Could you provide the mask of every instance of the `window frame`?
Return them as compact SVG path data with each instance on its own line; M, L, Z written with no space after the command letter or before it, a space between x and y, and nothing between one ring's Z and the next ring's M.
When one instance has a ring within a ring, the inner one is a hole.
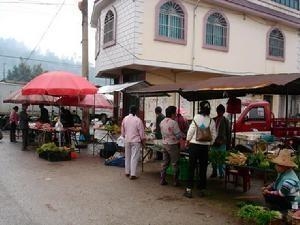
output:
M186 45L187 43L187 39L188 25L187 27L188 21L188 14L186 9L184 5L178 0L160 0L157 4L155 8L155 35L154 39L155 41L159 41L173 43L177 44ZM160 7L169 2L172 2L178 5L180 5L179 6L183 12L184 16L183 20L183 30L184 34L183 35L183 39L176 39L164 36L159 35L159 29L160 23L159 25Z
M281 1L275 0L270 0L273 2L282 6L287 7L290 9L296 10L299 11L300 9L300 1L299 0L295 0L298 1L298 6L297 7L293 7L288 4L284 3L279 2Z
M204 17L203 22L203 40L202 47L206 49L209 49L219 51L228 52L229 50L229 44L230 24L228 19L225 14L221 11L219 10L213 9L209 11L208 11ZM226 46L222 46L212 45L206 43L206 37L207 27L206 29L208 19L212 14L217 13L219 14L225 19L227 27L226 42Z
M98 19L96 31L95 36L95 61L100 53L101 45L101 23L100 16Z
M286 38L284 33L280 28L276 27L271 27L268 32L266 38L266 59L275 61L279 61L283 62L285 61L285 57L286 53L285 54L286 48ZM283 56L276 56L270 55L270 35L273 30L277 30L275 29L279 30L282 35L283 39Z
M103 32L100 33L103 33L103 39L102 41L103 45L103 49L110 47L116 44L116 33L117 15L116 11L114 7L110 7L112 8L109 8L105 14L104 20L103 23ZM111 12L114 18L113 19L113 27L112 31L113 33L112 40L108 41L109 42L104 42L105 40L105 27L106 23L105 25L106 18L109 12Z

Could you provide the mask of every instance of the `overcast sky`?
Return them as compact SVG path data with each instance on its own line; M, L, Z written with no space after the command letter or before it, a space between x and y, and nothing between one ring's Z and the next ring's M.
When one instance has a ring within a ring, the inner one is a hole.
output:
M0 37L7 38L13 38L23 43L32 49L40 42L37 49L43 52L48 50L53 52L60 57L73 57L80 61L81 61L81 45L82 19L81 12L78 8L78 0L0 0ZM89 26L89 47L90 63L94 63L94 36L95 30ZM91 13L92 13L93 1L89 0L89 22ZM66 3L61 7L62 2ZM53 21L51 25L49 24Z

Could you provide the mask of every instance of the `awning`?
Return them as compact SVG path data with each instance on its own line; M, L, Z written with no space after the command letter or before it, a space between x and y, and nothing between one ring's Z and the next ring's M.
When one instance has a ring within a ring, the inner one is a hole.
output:
M208 99L213 99L224 98L230 96L243 96L247 94L261 94L296 95L300 95L300 73L286 74L278 74L256 75L235 76L225 77L218 77L212 78L196 83L192 84L188 87L184 88L180 93L183 97L190 101L196 101Z
M131 90L135 90L143 88L150 86L150 85L151 84L146 81L140 81L136 82L127 82L127 83L111 85L103 86L99 88L98 93L106 94L116 92L118 91L127 92Z
M209 79L183 84L183 83L155 85L137 90L131 92L141 96L161 93L162 94L177 92L183 97L190 101L195 101L225 98L231 96L244 96L247 94L270 94L287 95L285 94L294 95L300 95L300 73L287 74L278 74L256 75L232 76L214 77Z

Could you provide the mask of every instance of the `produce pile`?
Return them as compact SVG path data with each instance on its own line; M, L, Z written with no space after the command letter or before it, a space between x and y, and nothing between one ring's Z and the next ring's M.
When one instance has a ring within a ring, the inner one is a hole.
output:
M61 147L55 146L57 145L53 142L49 142L49 143L44 144L38 148L36 150L37 153L40 154L44 152L65 152L67 153L71 151L72 149L65 146Z
M104 128L106 131L110 131L114 133L121 133L121 128L117 125L116 124L112 125L106 124L105 126L104 124Z
M247 160L247 156L240 152L234 153L235 152L231 152L230 151L229 156L226 157L226 163L232 165L236 165L240 166L245 165Z

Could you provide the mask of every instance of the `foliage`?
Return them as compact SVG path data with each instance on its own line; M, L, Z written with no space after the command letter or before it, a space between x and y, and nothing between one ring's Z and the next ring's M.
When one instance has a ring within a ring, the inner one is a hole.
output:
M70 150L70 148L65 147L61 147L55 146L57 145L53 142L48 142L50 143L46 143L41 146L42 147L37 148L36 152L39 154L43 153L44 152L55 152L68 153Z
M15 65L12 70L8 70L8 74L7 78L8 80L17 81L22 81L27 82L31 80L36 76L44 72L43 71L41 64L31 66L28 64L22 59L21 60L21 61L17 66Z
M270 164L269 161L265 155L260 151L256 152L258 153L253 153L248 155L247 161L247 165L250 166L265 169L270 168Z
M228 152L226 151L210 150L209 153L209 160L212 164L216 165L220 165L225 164L226 158L228 156Z
M275 219L280 219L282 216L280 212L278 211L270 210L265 208L261 206L257 206L250 204L246 204L239 209L238 214L239 217L249 221L251 222L255 222L255 224L260 225L268 225L270 222L271 221Z

